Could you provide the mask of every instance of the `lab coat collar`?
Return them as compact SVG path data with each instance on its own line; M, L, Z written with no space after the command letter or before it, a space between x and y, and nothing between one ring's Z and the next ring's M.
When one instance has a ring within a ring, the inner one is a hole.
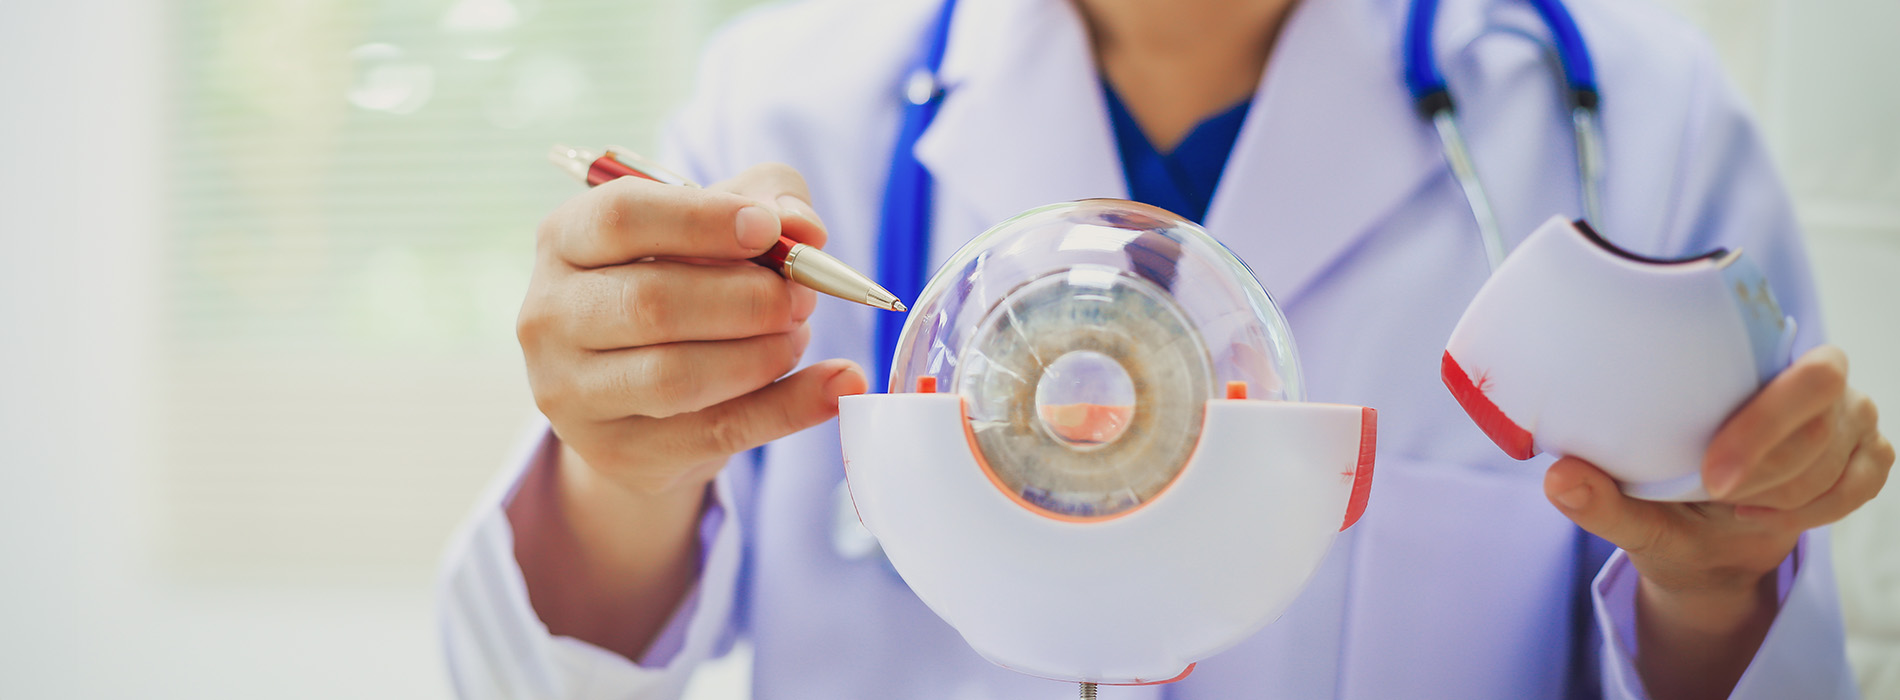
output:
M939 78L947 92L937 117L916 145L916 155L934 177L938 206L966 206L988 226L1027 209L1055 202L1095 197L1126 198L1127 192L1084 25L1072 7L1061 0L961 0L954 17ZM942 232L937 234L968 236L976 232Z
M1281 305L1290 302L1429 176L1445 169L1429 126L1416 116L1400 77L1398 26L1381 1L1311 0L1298 5L1284 27L1211 206L1207 222L1210 232L1238 251ZM963 0L954 19L940 77L947 91L940 113L915 150L936 181L939 207L962 206L990 225L1035 205L1091 197L1128 196L1083 21L1070 4L1059 0Z
M1279 304L1290 304L1432 175L1446 171L1431 128L1418 117L1403 83L1397 26L1367 4L1349 0L1311 0L1298 5L1284 27L1211 206L1207 224L1210 231L1241 253Z

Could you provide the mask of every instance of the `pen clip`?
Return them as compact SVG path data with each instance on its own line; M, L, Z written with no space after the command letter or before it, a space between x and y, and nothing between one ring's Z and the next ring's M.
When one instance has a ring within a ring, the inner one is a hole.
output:
M697 183L622 146L608 145L605 150L607 154L628 167L637 171L644 177L665 184L699 187Z

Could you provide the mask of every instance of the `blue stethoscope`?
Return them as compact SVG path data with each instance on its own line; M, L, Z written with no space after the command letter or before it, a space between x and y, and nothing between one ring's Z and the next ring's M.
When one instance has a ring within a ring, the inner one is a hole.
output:
M1409 12L1404 45L1405 81L1420 114L1432 122L1441 141L1442 149L1477 221L1490 267L1495 270L1506 253L1497 219L1474 166L1456 118L1456 109L1445 79L1436 62L1431 41L1436 20L1438 0L1413 0ZM1557 61L1570 104L1585 219L1601 222L1598 188L1602 162L1600 143L1599 96L1593 63L1584 40L1574 20L1560 0L1527 0L1545 23L1552 36Z
M877 279L902 299L916 300L927 279L933 207L931 177L913 155L916 143L936 115L946 92L938 78L956 0L945 0L906 78L902 93L907 104L893 150L881 212ZM1442 150L1467 200L1481 233L1488 263L1494 270L1506 254L1500 228L1459 127L1455 104L1431 47L1439 0L1411 0L1403 46L1404 79L1421 116L1432 122L1440 139ZM1599 191L1602 157L1600 146L1599 94L1592 60L1575 21L1560 0L1529 0L1551 33L1555 57L1571 106L1583 205L1587 220L1601 221ZM1596 697L1594 666L1588 659L1596 648L1588 596L1573 601L1570 697ZM883 558L875 539L858 523L844 483L836 491L834 550L845 559ZM901 314L876 314L875 389L885 392L893 354L906 318ZM1576 556L1579 562L1600 562L1608 556L1610 544L1578 532ZM1580 590L1588 585L1595 568L1580 565L1574 585ZM1526 34L1528 38L1542 45L1543 39Z
M906 105L892 154L881 210L877 280L902 299L915 300L926 282L931 243L932 183L930 175L914 156L914 147L937 113L946 93L938 79L956 0L945 0L902 87ZM1506 252L1497 219L1458 125L1455 104L1432 50L1439 0L1412 0L1408 14L1403 51L1405 82L1421 115L1434 124L1445 156L1467 200L1479 228L1488 262L1495 269ZM1592 59L1574 20L1560 0L1527 0L1549 28L1559 69L1571 106L1585 218L1601 222L1598 187L1602 164L1600 144L1599 95ZM886 390L892 356L905 321L904 314L877 314L875 336L877 350L874 380L878 391Z

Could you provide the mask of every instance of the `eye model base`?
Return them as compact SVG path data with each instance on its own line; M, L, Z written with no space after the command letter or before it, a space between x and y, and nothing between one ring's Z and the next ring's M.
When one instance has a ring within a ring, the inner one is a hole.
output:
M1081 522L1057 518L1023 505L987 478L966 431L962 396L908 393L844 397L839 406L848 485L861 522L877 537L892 565L917 595L986 658L1009 669L1056 680L1113 684L1144 684L1176 679L1193 663L1235 645L1278 617L1306 583L1334 539L1364 508L1372 474L1376 415L1371 409L1340 405L1221 399L1206 402L1200 441L1176 481L1151 501L1116 518Z

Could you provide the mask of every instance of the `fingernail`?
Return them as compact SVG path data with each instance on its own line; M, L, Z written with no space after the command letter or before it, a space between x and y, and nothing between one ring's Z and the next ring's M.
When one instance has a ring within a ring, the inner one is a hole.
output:
M1591 499L1591 488L1585 484L1579 484L1556 494L1556 500L1567 509L1574 510L1580 510L1586 507Z
M769 246L778 236L778 222L776 216L763 207L754 205L743 208L736 214L735 229L737 241L741 247L747 250L761 250Z
M781 195L775 200L782 213L789 213L809 221L816 221L815 213L811 211L810 206L802 200L792 195Z
M1712 497L1719 498L1725 497L1732 491L1740 477L1740 465L1732 461L1723 460L1713 463L1708 469L1704 476L1706 489Z
M837 372L828 379L824 387L827 394L832 397L832 402L835 406L839 398L848 395L855 395L864 393L864 383L856 370L848 367Z

